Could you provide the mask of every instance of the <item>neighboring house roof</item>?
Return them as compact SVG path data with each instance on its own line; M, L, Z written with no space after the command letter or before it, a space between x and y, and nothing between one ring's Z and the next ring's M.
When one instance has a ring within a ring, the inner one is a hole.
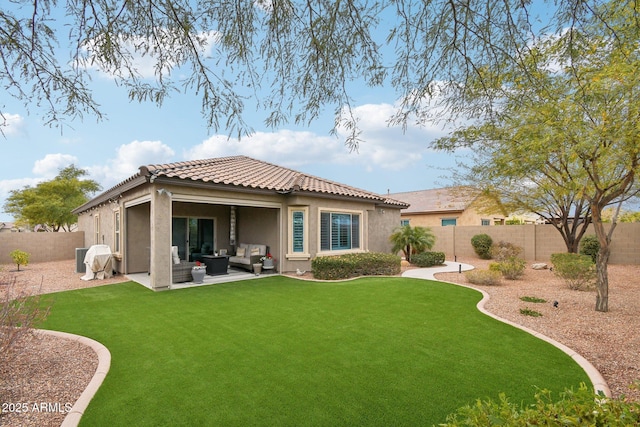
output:
M438 212L462 212L475 200L472 196L464 194L460 187L451 187L445 188L424 190L389 194L389 196L395 199L400 200L410 205L408 208L402 210L403 214L429 213Z
M369 200L378 204L403 208L409 207L406 203L384 196L300 172L280 166L245 156L232 156L227 157L162 164L150 165L140 167L139 173L118 184L75 210L74 213L79 213L98 205L104 203L125 191L147 182L153 182L159 179L175 179L180 180L184 183L206 183L231 190L235 189L258 190L283 194L306 192L331 197L345 197Z

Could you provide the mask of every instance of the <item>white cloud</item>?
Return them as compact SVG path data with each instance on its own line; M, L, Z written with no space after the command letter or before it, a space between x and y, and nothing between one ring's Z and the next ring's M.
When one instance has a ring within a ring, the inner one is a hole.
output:
M318 135L308 131L281 130L276 132L257 132L248 137L237 140L218 135L212 136L198 145L186 150L183 154L186 159L197 159L240 155L244 155L285 166L294 168L306 164L312 163L335 162L340 161L340 154L348 152L337 138Z
M104 164L94 165L88 168L92 178L101 183L104 190L137 173L140 166L151 164L172 162L175 152L168 146L160 141L139 141L135 140L130 143L121 145L116 151L116 157L111 159L105 159Z
M346 138L348 132L343 128L338 129L338 137L319 135L309 131L280 130L273 132L258 132L241 140L232 139L219 135L212 136L200 144L184 151L183 156L188 159L196 159L220 157L236 155L244 155L294 168L309 164L360 165L371 171L377 169L398 170L418 164L429 150L429 142L436 138L444 135L445 131L434 126L409 125L404 132L401 126L388 126L388 121L397 110L394 105L384 104L367 104L357 107L353 111L362 132L360 136L362 141L356 151L350 152L343 142Z
M25 132L25 122L23 117L18 114L0 113L0 132L4 134L6 137L14 135L18 135Z
M42 159L36 161L32 170L33 173L47 179L51 179L58 175L60 169L64 168L72 164L78 164L78 158L72 155L59 153L55 154L48 154Z
M424 124L420 125L408 123L405 130L399 125L389 125L389 121L397 111L397 107L390 104L367 104L353 108L353 114L357 118L359 127L361 131L357 157L359 162L366 164L369 170L380 168L391 170L401 170L418 164L430 150L429 145L431 141L446 134L446 131L432 124ZM341 137L346 138L348 133L345 128L339 128L338 132Z

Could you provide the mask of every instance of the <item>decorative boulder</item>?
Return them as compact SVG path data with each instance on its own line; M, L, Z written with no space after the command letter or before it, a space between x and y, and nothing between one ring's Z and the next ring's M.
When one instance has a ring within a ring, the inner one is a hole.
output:
M545 263L534 263L536 264L532 264L531 268L534 270L543 270L548 268L547 264Z

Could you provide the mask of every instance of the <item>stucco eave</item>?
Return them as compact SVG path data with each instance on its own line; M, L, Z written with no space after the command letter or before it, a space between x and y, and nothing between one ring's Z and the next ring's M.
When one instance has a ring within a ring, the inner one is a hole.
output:
M119 199L123 193L146 183L148 179L144 176L139 176L127 181L121 185L114 187L107 191L97 196L86 203L73 210L72 213L77 215L115 199Z

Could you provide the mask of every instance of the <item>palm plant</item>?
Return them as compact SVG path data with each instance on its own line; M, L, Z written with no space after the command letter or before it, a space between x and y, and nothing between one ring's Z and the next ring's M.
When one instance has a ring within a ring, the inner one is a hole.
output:
M420 227L421 226L411 227L409 224L396 229L389 239L393 245L392 252L395 253L402 251L407 261L411 263L411 255L414 253L419 253L431 249L435 243L435 237L430 228Z

